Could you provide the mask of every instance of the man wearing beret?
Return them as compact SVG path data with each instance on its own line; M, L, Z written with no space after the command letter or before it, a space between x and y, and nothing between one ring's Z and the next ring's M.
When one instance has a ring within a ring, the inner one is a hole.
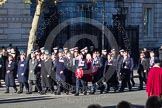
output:
M8 61L6 65L6 73L5 77L6 91L5 93L9 93L9 87L13 87L15 91L16 94L17 90L15 82L14 76L15 62L13 62L13 56L11 55L8 56Z
M27 63L28 63L26 59L25 60L25 55L24 51L20 51L20 59L18 63L18 68L17 73L18 81L20 84L20 91L17 93L19 94L23 93L23 88L25 85L27 95L29 92L29 87L27 77Z
M55 61L56 65L56 74L57 86L57 90L56 95L60 95L61 93L61 88L63 81L64 83L66 79L65 78L65 68L66 68L65 64L65 60L63 56L63 51L60 47L59 51L58 56L56 59L56 63Z
M53 50L53 54L56 55L58 54L58 47L54 47Z
M51 91L51 95L54 91L54 89L52 85L51 75L52 69L52 60L50 59L48 50L45 50L44 59L42 62L41 67L41 78L42 90L42 94L46 94L49 89Z
M32 91L32 85L34 84L39 92L40 92L40 89L38 85L36 79L37 81L37 76L35 75L37 75L36 71L37 73L36 68L36 67L38 63L37 59L36 59L34 50L35 49L31 50L31 59L29 61L29 79L28 77L29 83L29 92L31 95Z

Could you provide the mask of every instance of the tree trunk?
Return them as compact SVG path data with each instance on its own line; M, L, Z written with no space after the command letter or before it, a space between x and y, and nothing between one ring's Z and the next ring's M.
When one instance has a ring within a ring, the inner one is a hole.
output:
M27 53L27 57L30 53L31 49L32 49L34 48L34 44L36 40L36 33L37 29L40 16L43 2L43 0L37 0L38 2L34 16L32 23L32 24L29 37L28 44Z
M7 0L0 0L0 6L4 5L5 4Z

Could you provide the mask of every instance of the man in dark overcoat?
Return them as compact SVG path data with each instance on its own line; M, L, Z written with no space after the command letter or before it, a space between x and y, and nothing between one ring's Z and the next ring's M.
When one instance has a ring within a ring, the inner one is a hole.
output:
M14 76L15 62L13 62L13 57L14 56L10 55L8 56L8 60L6 64L6 72L5 77L6 91L5 93L9 93L9 87L13 87L15 91L13 92L16 93L17 91L17 90L15 82Z
M35 67L36 78L36 82L38 86L38 87L40 90L41 91L42 91L41 84L41 66L42 62L41 55L39 52L34 53L36 54L37 64L36 69ZM38 91L39 93L39 90ZM40 93L41 93L41 92L40 91Z
M61 93L61 88L63 81L64 83L66 79L65 78L65 67L66 69L65 64L65 59L63 57L63 50L61 49L59 49L58 57L56 59L56 74L57 88L57 93L55 94L60 95Z
M130 81L130 77L131 69L130 71L131 65L130 57L128 57L128 53L126 50L123 55L124 55L122 61L121 76L121 81L122 79L121 86L121 87L119 91L122 92L123 92L126 86L127 84L130 92L132 88Z
M140 59L139 59L137 72L139 76L139 81L140 83L139 90L142 90L143 88L143 83L144 81L146 85L147 79L147 74L149 67L149 63L145 56L145 53L141 53L140 55Z
M37 72L36 74L37 70L36 72L36 67L38 63L37 59L35 58L35 54L34 50L31 50L31 59L29 61L29 79L28 77L29 83L29 92L31 95L32 91L32 85L34 84L37 90L40 92L40 89L37 83Z
M3 73L3 67L5 67L4 62L3 64L2 52L0 52L0 88L1 86L1 81Z
M52 84L51 76L49 75L51 75L52 67L52 61L49 56L49 52L46 50L45 49L44 60L42 61L41 68L41 78L42 92L43 94L47 93L48 90L52 91L50 92L53 93L54 91Z

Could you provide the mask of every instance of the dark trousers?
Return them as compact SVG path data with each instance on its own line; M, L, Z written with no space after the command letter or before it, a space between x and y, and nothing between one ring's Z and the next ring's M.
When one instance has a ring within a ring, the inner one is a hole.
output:
M108 81L106 81L107 87L106 91L109 91L111 86L112 88L113 86L115 92L118 88L118 84L119 84L117 76L117 75L116 71Z
M76 94L79 94L80 82L82 86L82 90L85 92L83 93L87 92L86 87L86 81L85 83L84 78L78 79L77 77L76 80Z
M59 94L63 91L67 93L69 93L68 87L67 89L66 86L66 82L62 81L57 81L57 89L56 93Z
M6 92L9 92L9 86L6 86ZM14 85L13 88L16 92L17 90L16 85Z
M95 75L92 76L92 81L91 92L95 92L96 90L96 84L95 84L97 80L97 76Z
M63 82L59 81L57 83L57 93L60 94L61 92L62 83Z
M122 81L120 91L123 91L126 86L128 85L129 90L131 90L132 86L131 88L130 77L130 70L128 69L122 69Z
M130 80L133 86L134 84L135 86L135 82L133 77L134 75L133 76L133 71L131 71L131 73L130 77L131 75Z
M32 92L32 88L33 84L34 84L36 88L40 93L41 89L39 85L38 82L39 81L34 80L29 80L29 92Z
M24 85L25 87L27 92L29 92L29 86L27 82L20 82L20 92L23 92Z
M51 91L52 94L54 91L53 82L52 84L52 80L49 76L49 78L44 77L46 78L41 79L42 92L45 93L48 91Z
M146 85L147 79L147 72L144 72L142 71L138 73L139 75L140 86L138 87L143 88L143 83L144 81Z
M72 86L75 86L76 84L76 79L74 71L72 74ZM76 89L75 91L76 88L73 88L72 91L72 93L75 93Z
M40 91L42 91L41 80L41 78L39 76L36 81L37 84L39 89L40 89ZM37 87L35 87L35 91L39 92L37 91L39 91L37 88Z
M101 69L100 67L96 75L97 77L96 76L97 80L96 80L98 87L96 87L100 90L100 94L101 93L104 91L105 87L103 83L103 74L104 68L102 67Z

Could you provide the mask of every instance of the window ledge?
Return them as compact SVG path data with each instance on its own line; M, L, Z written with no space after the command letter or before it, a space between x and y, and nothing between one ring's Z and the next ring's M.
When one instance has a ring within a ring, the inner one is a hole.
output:
M159 40L155 37L143 37L143 39L141 40L146 41L150 41L155 42Z

